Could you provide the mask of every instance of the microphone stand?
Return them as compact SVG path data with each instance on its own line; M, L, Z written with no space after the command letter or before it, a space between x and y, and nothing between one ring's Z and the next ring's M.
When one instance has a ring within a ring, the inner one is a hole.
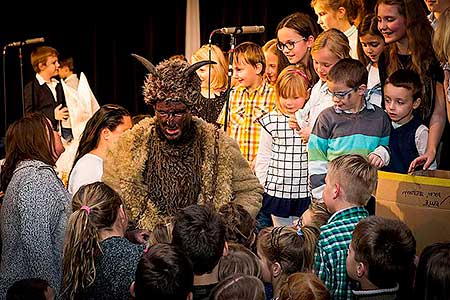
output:
M6 50L7 46L4 46L3 51L3 74L3 95L4 107L3 105L4 111L4 129L6 133L7 127L7 111L6 86Z
M231 82L233 70L233 60L235 45L236 41L235 40L235 35L231 33L229 57L228 78L228 83L226 92L225 103L225 109L224 126L224 130L226 133L228 124L229 106L229 99L231 88ZM238 27L236 27L236 29L235 34L240 32L239 31L239 30L243 30Z
M23 71L23 67L22 52L22 48L23 47L19 46L19 57L20 75L21 90L22 104L22 108L23 116L25 116L25 107L24 98L24 86Z

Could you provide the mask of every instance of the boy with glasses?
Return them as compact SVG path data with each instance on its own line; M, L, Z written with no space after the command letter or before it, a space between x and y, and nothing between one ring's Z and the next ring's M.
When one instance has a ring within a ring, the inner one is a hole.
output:
M309 161L309 173L313 196L317 200L321 200L329 161L344 154L359 154L368 158L369 163L376 168L381 168L389 163L389 157L388 147L390 131L390 120L384 111L366 100L365 95L368 72L362 63L357 60L347 58L339 61L330 71L327 78L328 91L332 96L334 106L326 109L321 112L314 126L308 143Z

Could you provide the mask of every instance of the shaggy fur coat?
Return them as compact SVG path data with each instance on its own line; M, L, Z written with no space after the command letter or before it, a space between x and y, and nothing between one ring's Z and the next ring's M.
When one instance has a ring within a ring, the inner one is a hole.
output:
M163 218L176 212L172 208L179 209L194 203L203 204L213 203L216 208L232 200L242 205L254 218L261 207L263 189L255 175L251 171L247 162L241 154L237 143L220 130L200 119L193 117L193 122L196 132L192 141L187 144L178 148L160 137L157 131L155 118L148 118L143 120L121 136L118 142L109 150L104 163L103 181L119 193L123 199L133 221L137 222L137 227L152 230L155 224Z

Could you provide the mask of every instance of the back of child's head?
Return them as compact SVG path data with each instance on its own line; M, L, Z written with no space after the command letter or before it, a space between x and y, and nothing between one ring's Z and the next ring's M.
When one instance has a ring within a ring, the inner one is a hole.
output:
M257 69L257 64L261 64L262 69L259 75L263 76L265 69L265 57L261 47L253 42L243 42L236 47L234 51L234 59L236 63L241 64L248 64Z
M450 242L439 242L427 246L423 250L420 256L417 268L415 282L415 293L416 299L436 300L441 299L450 299Z
M261 272L260 264L256 255L252 251L245 247L239 244L233 243L228 243L228 253L226 256L222 256L219 262L218 267L218 277L220 281L229 276L235 274L240 274L251 275L260 278Z
M8 288L6 296L6 300L31 300L29 299L38 300L53 300L52 290L47 281L39 278L29 278L17 281Z
M161 243L171 244L172 242L173 221L173 217L167 217L157 223L150 234L148 241L148 245L150 246L155 245Z
M389 219L377 216L371 216L360 221L356 226L353 232L352 237L351 246L354 252L354 257L356 262L364 264L368 272L367 277L370 282L380 289L394 288L398 284L400 284L400 291L411 290L412 286L412 279L414 272L414 264L416 249L416 241L411 231L406 224L398 220Z
M214 72L211 72L211 88L220 90L227 88L227 74L228 64L227 60L224 55L222 50L216 45L203 45L196 51L192 54L191 59L191 64L201 61L210 60L210 55L212 61L217 63L209 65Z
M242 205L230 202L221 206L218 211L221 218L226 227L226 240L230 242L234 242L242 245L250 249L254 243L256 239L256 221Z
M52 56L57 57L59 54L57 50L51 47L45 46L41 46L32 51L31 56L31 62L33 69L36 73L40 73L39 65L40 63L45 64L46 64L47 60L47 58Z
M270 264L278 263L281 267L282 274L287 275L297 272L302 272L311 271L313 264L313 253L310 253L309 239L303 234L298 234L297 230L289 226L281 226L279 227L268 227L261 230L258 235L257 246L258 254L264 256Z
M366 205L372 194L375 189L378 180L377 169L370 164L367 159L360 155L356 154L346 154L333 159L330 163L328 169L328 179L330 184L339 183L341 190L345 196L346 201L356 205L362 206Z
M415 71L408 69L399 69L390 75L385 81L385 85L390 84L396 87L404 88L411 91L412 95L414 101L422 97L422 91L423 85L421 80L419 76Z
M193 289L193 271L191 263L181 250L174 246L162 243L153 246L149 248L148 252L143 255L138 264L135 276L134 291L136 300L152 298L156 299L173 300L186 300L189 294Z
M238 274L234 274L226 278L217 284L211 292L209 300L265 300L265 291L264 286L261 280L254 276Z
M180 248L185 253L192 263L195 275L200 275L211 272L217 264L223 254L225 243L225 236L226 228L220 216L210 207L199 205L191 205L179 211L175 218L172 234L172 243Z
M365 15L358 26L358 38L363 37L367 35L370 35L378 37L382 40L384 41L384 37L378 29L378 23L377 16L372 13L368 13L370 14ZM367 65L370 61L370 60L365 54L363 50L360 42L358 42L358 59L365 65Z
M326 48L339 59L350 58L350 50L349 41L346 35L337 29L329 29L319 34L315 40L313 45L311 49L311 53L314 57L314 53L324 48Z
M307 99L309 96L310 82L304 70L298 67L294 66L288 66L280 73L277 80L275 85L276 97L276 106L279 111L284 113L284 109L280 102L280 97L285 99L302 97Z
M344 83L347 87L352 88L357 88L362 85L366 85L368 77L368 72L365 66L358 60L350 58L344 58L339 61L332 67L327 76L327 80L336 83Z
M279 300L331 300L331 295L322 281L312 272L306 273L295 273L289 276L285 282L281 286L280 291L280 295Z
M76 298L76 295L94 282L96 273L94 262L96 257L101 253L100 242L98 231L105 228L111 228L118 216L119 208L123 206L120 196L111 188L102 182L95 182L81 187L74 195L72 201L72 213L69 219L67 228L64 248L63 271L64 292L68 298Z
M312 0L310 6L314 8L318 6L327 11L332 10L335 14L339 8L345 8L345 16L350 24L353 25L358 18L360 12L363 8L363 0Z

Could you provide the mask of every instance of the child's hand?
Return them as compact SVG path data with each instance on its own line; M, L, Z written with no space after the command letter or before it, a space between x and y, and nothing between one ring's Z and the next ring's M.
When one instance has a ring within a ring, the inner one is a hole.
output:
M291 128L291 129L299 131L300 129L300 127L295 116L296 115L291 115L293 116L290 116L288 123L289 128Z
M380 168L384 166L384 161L377 155L373 153L371 153L370 155L369 153L368 159L369 163L374 167L379 169Z
M303 143L306 144L308 143L310 135L311 135L311 131L312 131L311 127L306 127L301 129L300 129L299 133L301 138L302 138Z
M54 110L55 119L58 120L67 120L69 117L69 112L67 107L62 107L62 104L59 104Z

